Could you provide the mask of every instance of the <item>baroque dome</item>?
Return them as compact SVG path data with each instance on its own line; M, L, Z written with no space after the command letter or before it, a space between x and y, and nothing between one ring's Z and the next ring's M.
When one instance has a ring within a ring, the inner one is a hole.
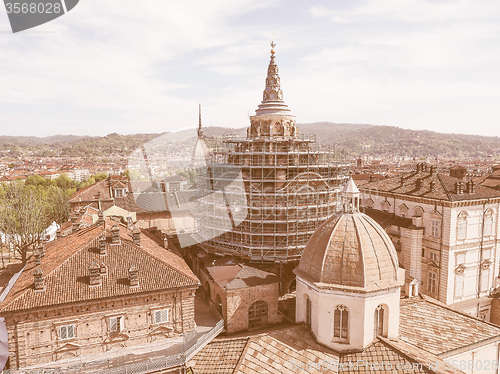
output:
M400 286L404 280L404 271L399 266L396 250L390 238L380 225L370 217L362 213L353 212L333 216L317 229L308 242L305 248L299 264L295 271L297 275L321 288L331 288L362 289L366 291L371 291Z

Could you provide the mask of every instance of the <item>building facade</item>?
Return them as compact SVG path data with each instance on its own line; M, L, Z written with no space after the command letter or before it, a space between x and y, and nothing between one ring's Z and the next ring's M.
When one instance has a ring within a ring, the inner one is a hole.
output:
M407 272L407 276L417 279L421 282L420 292L474 315L489 319L491 299L488 297L491 290L498 286L500 254L498 245L500 200L500 195L497 191L436 172L434 167L419 163L415 171L363 185L360 189L362 194L361 205L365 212L378 220L390 235L397 249L400 260Z
M75 230L67 236L62 236L38 249L29 261L0 307L0 315L4 317L8 333L10 368L17 368L103 353L119 348L135 346L175 337L185 334L194 329L194 294L200 282L179 256L163 248L147 235L136 228L131 231L125 226L110 220L102 220L85 228Z

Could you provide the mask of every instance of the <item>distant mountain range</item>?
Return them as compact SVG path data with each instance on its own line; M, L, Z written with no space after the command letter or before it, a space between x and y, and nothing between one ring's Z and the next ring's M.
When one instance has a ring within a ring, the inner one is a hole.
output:
M304 124L298 124L299 133L315 135L320 143L342 149L352 157L367 155L386 157L398 156L421 157L460 158L496 156L500 155L500 137L493 137L457 134L447 134L424 130L417 131L388 126L377 126L365 124L351 124L323 122ZM163 134L148 134L120 135L115 133L102 137L77 136L69 135L57 135L43 138L31 137L0 136L0 155L14 157L31 156L102 157L118 156L125 157L139 146ZM246 136L246 128L235 129L220 127L205 127L204 132L207 136L216 137L232 134L240 136ZM184 130L174 134L179 140L179 147L184 147L192 144L195 136L195 130Z

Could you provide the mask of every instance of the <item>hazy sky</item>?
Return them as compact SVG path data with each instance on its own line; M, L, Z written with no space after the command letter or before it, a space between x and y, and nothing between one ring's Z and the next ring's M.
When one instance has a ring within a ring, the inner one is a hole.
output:
M169 0L80 0L79 4L69 13L45 25L16 34L11 33L5 9L0 8L0 135L32 135L43 136L56 134L103 135L114 132L127 133L172 131L195 127L198 119L198 102L202 103L204 124L243 128L249 124L248 115L253 114L262 97L270 51L269 40L274 39L285 101L301 123L321 121L391 125L406 128L500 136L500 0L384 0L378 1L344 0L319 1Z

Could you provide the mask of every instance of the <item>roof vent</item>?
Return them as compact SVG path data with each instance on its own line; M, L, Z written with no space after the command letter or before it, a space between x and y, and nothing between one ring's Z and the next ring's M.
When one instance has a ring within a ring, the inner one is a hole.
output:
M33 274L34 276L34 287L35 291L41 291L45 290L45 286L43 276L43 272L40 268L36 268Z
M101 284L100 270L100 266L95 262L92 262L89 266L88 271L89 269L89 277L90 285L93 286L100 286Z
M132 231L132 235L133 243L137 245L140 245L140 236L141 232L139 228L135 227Z
M117 225L115 223L110 230L111 232L111 243L114 244L119 244L120 242L120 231Z
M105 256L107 253L106 241L106 237L103 235L102 234L99 238L99 253L101 256Z
M137 287L139 286L138 271L137 267L133 265L128 269L129 277L129 281L130 287Z

